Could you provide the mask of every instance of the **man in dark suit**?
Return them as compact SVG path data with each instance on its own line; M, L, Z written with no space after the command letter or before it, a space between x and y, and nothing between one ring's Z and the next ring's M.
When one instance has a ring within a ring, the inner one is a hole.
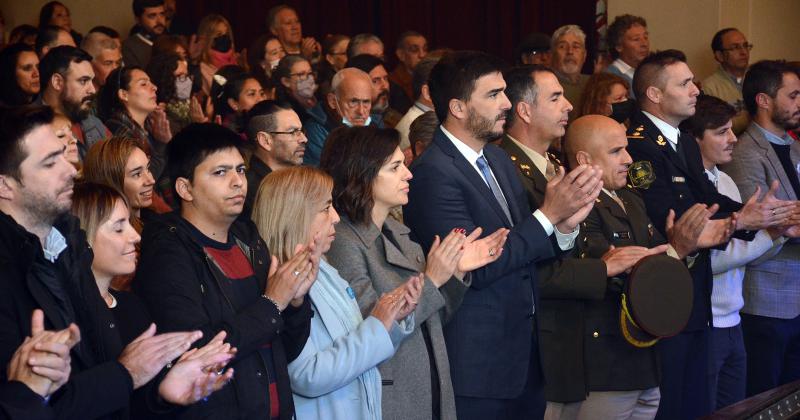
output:
M437 114L442 124L430 146L413 164L409 203L404 209L404 219L424 248L430 248L433 237L459 227L470 231L480 226L488 233L503 227L511 229L501 256L497 261L471 273L472 283L455 318L444 328L459 419L522 419L541 418L543 414L542 381L535 322L535 263L573 246L579 224L591 209L600 190L600 171L585 165L566 175L560 170L549 186L542 206L532 216L523 190L512 163L502 150L487 143L501 136L503 123L510 104L504 93L505 85L499 60L484 53L463 51L446 55L434 68L428 82ZM555 232L555 244L549 237Z
M745 206L719 193L704 173L699 147L690 135L681 133L678 127L680 122L694 114L696 101L699 91L692 81L693 75L686 62L684 53L674 50L667 50L649 56L637 67L633 86L640 109L631 119L628 150L634 161L647 161L652 165L656 180L646 189L641 190L650 218L661 233L665 234L666 214L673 209L679 217L696 203L719 204L719 211L706 228L715 230L723 229L735 211L736 238L752 240L756 230L778 223L771 211L774 207L793 204L780 201L769 195L760 201L750 200ZM657 417L664 419L695 418L710 412L710 385L707 364L711 315L710 304L712 276L708 249L702 249L691 257L690 269L694 282L694 298L692 314L684 332L659 343L663 375L661 387L662 400Z

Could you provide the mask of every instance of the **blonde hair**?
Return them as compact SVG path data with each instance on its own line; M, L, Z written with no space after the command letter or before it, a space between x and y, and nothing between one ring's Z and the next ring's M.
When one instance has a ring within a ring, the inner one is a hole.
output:
M223 16L219 14L209 14L202 18L198 25L197 35L205 41L205 45L200 58L202 62L208 63L211 61L209 53L215 33L216 27L219 23L224 23L227 27L229 36L231 37L231 42L232 48L235 52L235 41L232 27L227 19Z
M253 209L252 218L256 225L261 236L265 241L271 253L277 257L281 264L293 256L296 245L307 243L310 225L317 211L317 204L321 204L325 197L331 194L333 187L333 179L324 171L314 167L298 166L272 172L262 182L258 189Z
M79 219L81 228L86 232L86 239L90 246L92 246L99 226L109 219L117 202L120 201L129 209L128 201L122 192L113 187L108 185L88 182L80 182L75 184L74 188L71 213Z

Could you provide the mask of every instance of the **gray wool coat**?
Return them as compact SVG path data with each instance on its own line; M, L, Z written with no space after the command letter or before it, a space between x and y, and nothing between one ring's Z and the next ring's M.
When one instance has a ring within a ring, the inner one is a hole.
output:
M393 357L379 365L382 381L382 414L384 420L429 420L432 414L431 383L431 363L422 331L422 323L429 330L433 361L438 374L441 420L457 419L449 363L442 328L461 302L469 284L453 277L439 289L426 277L421 297L415 312L415 330L400 346ZM395 238L394 243L372 223L364 224L354 224L344 217L336 229L337 236L326 256L328 260L351 285L357 296L357 301L364 317L369 314L379 296L396 288L413 275L422 272L425 267L425 256L420 246L409 238L410 228L390 218L384 223L383 230Z

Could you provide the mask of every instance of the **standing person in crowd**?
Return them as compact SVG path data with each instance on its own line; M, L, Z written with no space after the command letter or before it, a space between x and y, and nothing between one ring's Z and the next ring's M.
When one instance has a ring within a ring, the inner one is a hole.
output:
M248 185L253 187L248 189L243 213L246 217L250 217L257 192L263 179L273 171L302 165L307 142L302 123L299 117L288 104L272 101L262 101L254 106L247 114L247 137L254 150L249 162L247 174Z
M800 126L800 81L796 70L782 61L761 61L750 67L743 82L743 98L751 119L749 127L739 138L731 162L723 167L739 188L743 197L756 196L769 188L777 198L795 203L800 197L800 182L797 177L800 163L800 145L786 133ZM747 359L747 395L751 396L800 378L800 361L795 350L800 343L800 294L795 281L800 266L800 244L794 233L799 229L795 225L791 230L793 239L783 245L779 253L765 260L749 263L745 273L745 301L741 316ZM772 215L783 213L781 209L773 205ZM796 216L792 220L792 224L797 224Z
M551 37L543 33L531 33L525 36L515 50L515 62L522 65L529 64L537 64L549 66L551 53Z
M565 25L555 30L552 37L550 65L560 84L563 89L563 95L574 107L569 116L570 121L576 119L578 114L577 105L582 102L582 94L590 76L581 73L587 55L586 42L586 35L578 25Z
M73 39L76 45L80 45L82 41L82 35L73 29L70 11L64 4L58 1L50 1L41 7L39 17L39 28L42 28L46 26L55 26L60 28L69 33Z
M678 218L696 203L719 204L719 212L709 224L718 226L729 223L732 213L736 212L734 236L740 239L752 240L756 230L782 223L794 210L794 203L776 199L772 192L759 202L755 196L744 205L719 193L704 173L701 154L697 142L689 135L680 132L679 124L694 114L699 91L692 81L694 76L686 63L684 54L676 50L667 50L648 56L637 68L633 86L640 110L631 117L628 150L634 161L647 161L652 165L655 181L646 189L641 189L648 215L662 235L667 234L664 222L669 211L673 209ZM684 331L673 337L658 342L662 369L661 398L658 415L660 419L693 418L710 413L709 339L711 318L711 299L712 274L708 248L701 248L693 258L690 270L693 278L693 303L691 316Z
M347 56L346 52L350 39L347 35L337 34L326 36L322 42L322 58L317 67L317 77L319 88L317 92L317 96L319 100L324 102L327 95L331 90L331 83L334 76L338 71L344 68L347 60Z
M76 47L77 45L68 31L66 31L56 26L49 25L44 27L40 27L38 30L35 43L35 49L40 59L41 60L50 50L59 46L69 46Z
M39 64L41 91L39 98L34 102L38 105L48 105L56 112L67 116L72 123L72 130L78 140L78 147L82 159L88 149L97 142L111 136L111 132L98 117L93 114L92 107L96 97L96 90L92 81L94 74L91 64L92 57L82 50L69 46L61 46L50 51Z
M318 88L316 81L316 75L309 60L300 55L288 55L281 59L279 65L273 72L273 78L276 89L276 97L279 101L289 103L304 123L311 121L324 125L327 117L315 94Z
M427 56L428 50L428 46L427 41L423 35L415 31L407 31L402 33L398 36L397 47L395 51L396 56L399 62L395 68L389 75L389 80L396 88L391 90L390 105L401 113L407 112L416 97L414 96L412 86L413 72L419 62Z
M236 370L236 380L229 386L211 396L205 403L189 407L175 417L182 419L266 418L289 420L295 415L286 364L297 358L308 337L311 314L310 305L305 295L316 275L318 261L313 254L313 244L298 251L280 267L270 253L252 222L240 217L248 188L244 160L237 148L242 142L235 133L217 124L191 124L177 134L168 147L167 173L179 203L179 210L147 223L142 235L142 254L133 284L134 290L146 304L155 321L166 331L197 329L204 332L202 343L221 331L227 332L227 341L239 350L231 366Z
M368 316L362 317L355 295L345 279L322 256L318 275L309 292L312 307L316 315L312 320L310 336L298 358L288 365L298 418L309 419L381 419L381 377L376 366L391 357L401 343L414 329L413 311L422 292L422 279L414 277L381 297ZM336 225L340 220L332 202L333 181L329 175L317 168L298 167L276 171L260 187L253 217L268 246L278 252L279 263L288 260L297 246L318 239L316 252L322 255L328 251L335 236Z
M626 80L622 77L614 74L602 72L593 74L587 82L581 97L581 102L574 105L579 108L578 116L594 114L608 116L621 123L627 122L633 112L633 107L635 107L635 101L629 98L629 93L630 86Z
M621 76L632 86L635 70L644 58L650 54L649 35L645 19L641 17L625 14L616 17L607 29L607 42L609 46L609 52L613 61L604 71ZM631 98L635 98L636 93L633 88L629 92Z
M125 65L130 66L146 67L149 62L152 52L153 43L157 37L166 32L166 20L164 8L164 0L132 0L132 7L136 25L131 29L129 37L122 44L122 54Z
M711 47L715 60L720 64L718 69L701 82L704 93L724 100L736 109L737 113L734 119L734 134L739 135L746 129L749 123L749 117L744 105L742 90L742 84L749 65L750 52L753 47L742 32L735 28L725 28L718 31L712 39Z
M267 26L270 32L278 38L284 49L287 54L296 54L301 55L311 62L316 64L320 60L321 45L312 37L302 37L302 25L296 11L292 8L284 4L280 4L270 9L267 18Z
M262 35L252 42L247 52L247 59L248 69L251 74L259 80L263 87L272 86L272 72L278 65L280 61L286 54L281 43L276 37L269 35Z
M0 51L0 104L9 107L20 106L30 104L39 93L41 88L39 66L39 59L33 48L23 43L18 43L7 46Z
M714 277L711 297L712 325L710 340L711 353L710 368L712 378L711 409L717 410L745 399L747 360L739 311L744 307L743 287L746 265L756 260L762 261L779 253L787 238L783 236L786 228L771 228L758 232L750 242L732 238L725 249L711 249L710 254L712 270ZM707 95L698 96L695 115L682 122L680 127L695 138L699 146L706 176L711 180L719 192L737 201L742 201L739 189L729 175L720 170L717 165L730 164L737 139L732 130L735 108L719 98Z
M226 18L218 14L208 14L198 24L197 43L200 47L200 54L198 58L202 92L209 97L214 74L225 65L238 65L238 55L235 49L235 43L231 26Z
M330 173L334 180L333 205L344 214L336 237L327 256L330 262L353 287L362 315L367 316L379 300L380 296L402 286L409 277L424 272L422 293L415 314L417 329L399 348L395 356L380 366L383 384L382 412L385 419L456 419L456 411L447 352L442 331L444 324L454 316L472 279L465 274L498 259L505 240L506 230L501 228L482 240L476 241L482 230L477 227L468 237L463 229L455 229L440 238L436 237L427 258L419 245L410 238L411 230L388 216L391 209L408 203L408 182L412 176L403 163L404 157L399 147L399 136L395 130L370 127L338 128L331 134L324 149L320 167Z
M97 91L103 86L109 73L122 65L122 56L120 47L118 43L107 35L99 32L89 32L81 44L82 49L92 56L91 64L95 75L93 82Z
M409 108L405 115L400 119L395 128L400 133L401 139L400 147L404 150L410 147L409 136L410 126L416 118L426 112L431 111L433 106L428 85L428 79L432 69L438 61L440 57L430 57L422 60L415 66L412 76L412 83L415 102L413 106Z
M125 66L115 70L110 74L106 84L101 91L98 103L98 113L116 137L128 137L137 140L141 149L145 150L150 157L152 173L157 180L160 176L164 169L166 157L165 152L166 145L173 138L165 112L158 104L156 93L157 88L143 69L133 66Z
M459 418L540 418L544 411L543 386L536 328L537 301L535 264L573 246L579 223L591 209L601 187L600 174L591 167L578 168L565 177L561 171L548 190L547 198L541 207L531 214L524 190L507 155L495 146L486 144L500 137L510 104L503 91L506 86L502 76L500 60L484 53L465 51L445 55L434 68L428 83L436 112L442 125L423 155L414 160L408 205L404 207L404 217L424 248L431 249L433 237L459 227L470 231L479 225L490 232L503 228L511 229L504 250L496 261L471 272L471 286L463 298L463 303L444 330L450 361Z

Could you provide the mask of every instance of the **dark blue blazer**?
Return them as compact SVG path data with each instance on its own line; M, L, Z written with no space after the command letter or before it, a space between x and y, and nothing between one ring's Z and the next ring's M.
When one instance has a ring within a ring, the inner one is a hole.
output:
M483 151L508 203L513 225L508 220L483 179L439 128L430 147L411 166L413 177L410 188L409 203L404 208L404 220L424 249L429 250L435 234L444 237L454 228L464 228L469 232L478 227L483 227L484 236L504 227L511 229L502 255L497 261L471 273L471 284L458 311L444 329L454 389L457 396L481 398L515 398L521 394L526 383L530 362L539 363L533 309L536 278L535 262L555 256L553 244L539 222L531 214L524 189L507 154L495 145L486 145ZM530 378L540 383L542 378Z

